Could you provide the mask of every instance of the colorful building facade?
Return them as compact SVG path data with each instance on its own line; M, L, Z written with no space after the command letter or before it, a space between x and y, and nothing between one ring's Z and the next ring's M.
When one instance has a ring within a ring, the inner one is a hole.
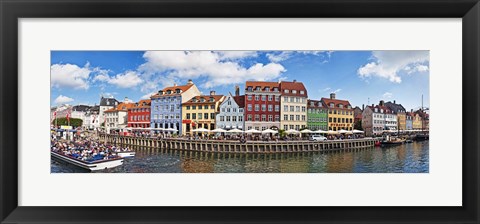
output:
M216 117L216 124L217 128L221 128L226 130L237 129L243 130L245 126L244 125L244 110L245 96L240 96L238 91L234 97L232 94L227 95L223 101L219 106L219 111Z
M219 106L223 101L225 97L224 95L215 95L215 91L211 91L209 95L205 95L195 96L186 102L182 104L182 135L194 135L193 129L202 128L210 130L216 129L216 116L218 112Z
M127 127L128 121L128 109L133 108L134 104L130 102L121 102L116 108L112 108L104 111L104 115L106 120L105 125L107 132L109 132L114 129L118 129Z
M319 100L308 100L307 103L307 128L311 130L324 130L324 131L328 130L328 108Z
M182 86L178 86L176 85L164 88L157 93L151 96L151 107L150 124L152 128L176 129L178 135L179 134L183 133L182 128L182 104L193 98L193 97L201 94L195 84L190 79L187 84Z
M292 129L299 130L307 127L307 102L308 96L306 88L302 82L297 82L295 79L293 82L285 81L281 81L280 84L281 98L280 105L281 109L280 116L280 128L286 130Z
M150 119L151 100L149 99L147 100L141 100L138 102L134 104L134 106L128 109L128 127L137 128L149 128L151 120Z
M337 131L342 129L347 130L353 130L354 119L352 105L346 100L340 100L336 99L336 93L331 93L329 98L322 98L321 100L324 105L328 108L328 129L330 130Z
M256 129L256 130L275 129L280 129L280 82L274 82L252 81L247 81L245 89L245 113L244 117L245 121L245 130Z
M407 130L406 125L406 111L404 107L400 104L396 104L396 103L395 99L392 104L392 102L389 102L385 103L385 107L386 106L392 111L396 114L397 118L397 125L398 123L397 129L400 130Z

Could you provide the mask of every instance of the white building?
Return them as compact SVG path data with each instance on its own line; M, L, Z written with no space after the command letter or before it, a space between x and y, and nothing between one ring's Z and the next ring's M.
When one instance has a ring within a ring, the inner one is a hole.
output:
M219 105L219 112L216 116L216 124L217 128L221 128L227 130L234 129L236 128L242 130L244 129L244 110L245 100L244 96L239 96L237 91L236 96L232 96L232 94L227 95L223 102Z
M364 110L362 114L362 127L365 131L365 135L368 136L380 135L386 131L396 131L398 123L397 116L394 112L384 105L383 99L378 105L374 106L376 105L367 106Z
M99 117L100 127L105 121L105 117L104 112L113 108L117 107L119 103L120 102L113 98L105 98L102 96L100 101L99 110Z

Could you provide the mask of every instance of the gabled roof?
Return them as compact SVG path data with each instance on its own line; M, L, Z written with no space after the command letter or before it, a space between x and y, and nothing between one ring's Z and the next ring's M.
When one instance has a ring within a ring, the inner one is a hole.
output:
M104 113L111 112L122 111L126 111L131 108L135 106L135 104L133 103L120 103L116 108L112 108L105 111L104 112Z
M84 112L90 109L90 106L86 105L77 105L72 107L72 111L75 111Z
M327 108L321 100L307 100L307 108ZM314 104L314 106L311 105L312 101ZM320 106L319 104L320 102Z
M386 113L390 114L393 113L389 108L385 106L376 105L374 106L367 106L367 108L369 108L373 111L371 112L378 113L382 113L381 111L383 108L383 114L388 114ZM375 112L375 108L379 109L378 110L378 112Z
M245 95L240 95L242 96L233 96L233 98L239 107L240 108L244 108L245 106Z
M306 97L308 96L307 91L303 83L302 82L292 81L294 82L286 81L282 81L281 80L280 85L281 94L285 96L299 96ZM292 90L296 90L296 94L292 93ZM284 89L285 90L289 90L288 93L285 93ZM301 91L303 91L303 94L301 94Z
M326 107L331 108L330 105L332 103L334 103L334 107L332 108L343 109L348 109L348 106L352 107L348 100L342 100L326 98L322 98L321 100L324 104ZM343 105L343 108L339 108L339 105Z
M178 93L176 93L176 90L180 90L180 94L190 89L195 84L185 84L187 85L177 86L173 86L165 87L165 88L161 90L162 93L163 91L163 95L160 95L159 93L160 91L151 96L151 98L154 98L162 96L167 96L178 95ZM169 94L166 93L169 91L171 91L171 93Z
M115 106L119 104L119 101L114 98L107 98L101 97L100 104L100 106Z
M191 99L184 103L183 104L183 105L187 105L204 104L213 104L222 100L224 96L225 95L201 95L199 96L195 96L191 98ZM200 101L202 98L206 100L203 102ZM210 100L212 98L214 99L212 103Z
M267 86L268 87L269 87L271 92L273 92L273 88L278 88L278 91L280 91L280 86L278 82L274 82L256 81L246 81L245 90L249 89L248 88L248 87L252 87L255 92L255 90L258 87L260 87L263 92Z
M144 99L146 100L140 100L138 103L134 103L134 106L128 109L131 110L129 109L144 108L150 108L151 106L151 100L149 99ZM144 104L146 105L143 105Z
M400 104L398 104L390 102L386 102L385 105L386 106L395 113L399 113L399 111L403 111L404 114L406 111L404 107Z

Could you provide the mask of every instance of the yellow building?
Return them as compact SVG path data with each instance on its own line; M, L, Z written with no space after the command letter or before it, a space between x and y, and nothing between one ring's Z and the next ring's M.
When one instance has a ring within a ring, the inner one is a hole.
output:
M286 130L292 129L299 130L306 128L307 124L307 99L308 97L306 88L302 82L297 82L295 79L293 82L283 81L280 82L281 98L281 103L280 124L280 128Z
M322 98L321 100L325 107L328 108L328 130L338 131L342 129L347 130L353 130L354 124L354 113L350 103L346 100L339 100L335 98L335 93L331 93L329 98Z
M192 135L194 134L193 130L199 128L204 128L210 130L214 130L216 127L215 122L220 103L224 100L225 96L221 95L215 95L215 91L211 91L209 95L205 95L195 96L186 102L182 104L182 135Z
M419 113L414 113L414 115L412 119L413 119L412 124L413 122L413 129L416 130L422 130L422 119Z

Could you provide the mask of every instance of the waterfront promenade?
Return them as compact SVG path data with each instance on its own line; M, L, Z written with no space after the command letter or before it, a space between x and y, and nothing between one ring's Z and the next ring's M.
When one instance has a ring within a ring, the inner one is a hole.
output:
M373 147L377 140L373 138L350 139L340 140L314 141L301 140L287 141L248 141L243 143L239 141L229 140L193 140L178 138L164 138L160 139L156 138L140 137L126 136L107 134L99 134L100 141L118 145L131 147L154 148L173 150L209 152L228 153L261 153L265 154L274 153L314 152L326 152L369 148Z

